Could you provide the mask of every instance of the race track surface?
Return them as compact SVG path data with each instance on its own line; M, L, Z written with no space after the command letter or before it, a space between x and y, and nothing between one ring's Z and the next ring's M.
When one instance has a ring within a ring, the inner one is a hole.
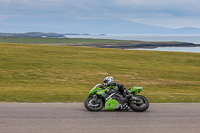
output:
M145 112L140 113L131 111L131 110L124 112L112 112L108 111L92 112L87 111L82 103L0 103L0 133L200 133L200 103L151 103L149 109Z

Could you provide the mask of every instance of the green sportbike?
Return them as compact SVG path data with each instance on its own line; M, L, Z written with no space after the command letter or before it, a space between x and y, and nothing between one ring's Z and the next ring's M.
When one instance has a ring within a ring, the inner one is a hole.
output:
M121 100L119 94L116 90L117 90L116 86L110 86L106 88L102 88L101 85L102 84L98 84L94 87L93 87L89 93L89 97L85 100L84 104L87 110L88 109L90 111L98 111L102 110L102 109L111 111L116 110L128 110L128 106L129 107L134 111L138 112L142 112L147 110L149 106L149 102L146 97L145 97L141 95L135 95L139 93L143 90L143 87L132 87L129 91L129 92L134 95L130 98L129 99L125 98L123 99L123 103L126 103L124 104L123 104L119 101ZM126 108L123 107L126 106Z

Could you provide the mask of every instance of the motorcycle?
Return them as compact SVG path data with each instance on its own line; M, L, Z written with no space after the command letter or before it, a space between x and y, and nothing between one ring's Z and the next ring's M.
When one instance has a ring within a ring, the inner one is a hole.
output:
M113 90L117 90L116 86L110 86L106 88L101 87L101 84L97 84L96 86L91 89L89 93L89 97L85 100L84 104L87 110L92 111L99 111L103 109L104 107L104 110L112 111L115 110L128 110L128 106L129 107L134 111L138 112L142 112L147 110L149 106L149 102L147 98L141 95L136 95L139 93L143 90L143 87L133 87L128 91L132 94L131 98L124 98L123 101L125 104L122 104L120 101L120 94Z

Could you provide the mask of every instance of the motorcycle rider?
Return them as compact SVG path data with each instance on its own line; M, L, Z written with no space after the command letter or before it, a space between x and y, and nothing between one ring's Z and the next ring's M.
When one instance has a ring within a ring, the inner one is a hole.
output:
M120 101L122 105L122 107L123 109L125 105L125 108L128 106L123 104L125 104L124 100L125 102L126 99L130 99L133 95L121 84L118 84L115 80L114 82L114 78L111 76L107 76L109 77L105 77L104 80L104 86L107 87L112 86L116 86L117 88L116 92L117 91L120 92L121 95L117 95L120 97Z

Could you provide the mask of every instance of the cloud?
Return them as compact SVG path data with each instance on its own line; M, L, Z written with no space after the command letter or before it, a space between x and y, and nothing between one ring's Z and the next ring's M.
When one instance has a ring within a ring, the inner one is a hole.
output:
M116 5L123 11L118 14L120 18L135 22L152 25L159 26L174 28L178 28L188 26L200 27L200 7L199 9L200 1L198 0L148 0L126 0L120 1L122 0L116 0Z
M200 1L198 0L0 0L0 24L25 25L31 24L36 26L48 24L51 25L54 23L61 26L60 23L62 23L62 27L66 23L68 24L76 22L75 20L94 20L110 18L123 19L131 21L134 21L146 24L153 25L172 27L182 27L191 25L192 26L200 27L200 7L199 9Z
M4 0L0 2L0 6L2 11L5 12L10 12L8 11L15 13L13 14L17 13L36 12L40 11L40 13L45 13L60 12L67 12L71 10L75 11L76 10L86 9L87 7L85 4L90 0L84 0L81 2L79 2L79 0L43 0ZM85 2L84 4L82 3Z
M200 7L199 9L200 1L198 0L126 0L120 1L122 0L116 0L116 2L119 6L120 5L125 8L130 9L137 11L144 11L161 12L168 12L173 14L173 12L179 12L181 14L188 14L192 15L195 14L200 13Z
M1 14L21 14L25 15L25 14L34 16L44 14L53 14L69 16L74 16L79 17L83 16L88 17L95 17L99 16L103 17L112 17L110 16L119 17L123 17L127 16L134 17L141 16L148 17L147 13L154 14L161 13L170 14L174 16L198 16L200 12L200 8L198 6L200 5L200 1L196 0L154 0L110 0L0 0L0 8Z
M143 7L141 6L146 7L146 6L149 7L164 7L175 6L173 5L177 6L190 5L198 4L200 3L199 0L122 0L124 1L119 0L115 0L117 4L121 5L132 6L138 6ZM185 8L184 6L183 8Z

